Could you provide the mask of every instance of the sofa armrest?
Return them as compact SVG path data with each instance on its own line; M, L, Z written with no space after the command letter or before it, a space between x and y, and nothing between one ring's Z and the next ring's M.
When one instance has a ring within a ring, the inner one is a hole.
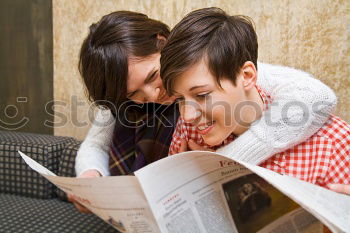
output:
M75 169L75 159L81 143L80 141L72 141L71 143L67 144L60 158L59 168L58 171L57 175L59 176L68 177L74 177L76 176ZM67 199L66 193L61 190L57 188L55 191L56 194L59 199L66 201Z
M59 160L67 144L76 141L72 138L68 137L60 137L56 136L14 132L4 131L0 131L0 193L6 193L38 198L51 198L56 196L54 186L43 177L29 167L18 154L18 149L53 172L57 174L59 170Z
M76 176L75 169L75 159L77 155L77 153L80 147L81 143L80 141L74 140L66 145L60 158L59 165L58 174L56 175L67 177L74 177Z

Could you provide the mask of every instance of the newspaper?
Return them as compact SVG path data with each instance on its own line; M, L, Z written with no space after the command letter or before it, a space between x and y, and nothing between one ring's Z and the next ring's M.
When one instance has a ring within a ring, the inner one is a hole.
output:
M350 196L333 192L324 188L287 176L281 175L261 167L229 159L213 152L193 151L174 155L155 162L135 172L135 176L120 176L83 179L79 178L59 177L54 174L24 154L19 152L27 164L65 192L74 195L79 202L105 221L121 232L146 233L156 232L175 233L187 233L205 232L210 233L241 232L269 232L273 233L296 232L325 232L324 224L331 232L350 232Z

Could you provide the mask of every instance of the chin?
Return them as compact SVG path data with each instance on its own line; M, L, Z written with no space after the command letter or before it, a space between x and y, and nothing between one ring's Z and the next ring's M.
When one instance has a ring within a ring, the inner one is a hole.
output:
M166 100L160 101L157 103L164 105L172 105L170 104L174 103L175 99L174 97L172 98L173 97L168 97Z
M226 138L215 136L211 137L203 137L204 142L210 146L217 146L222 144L225 139Z

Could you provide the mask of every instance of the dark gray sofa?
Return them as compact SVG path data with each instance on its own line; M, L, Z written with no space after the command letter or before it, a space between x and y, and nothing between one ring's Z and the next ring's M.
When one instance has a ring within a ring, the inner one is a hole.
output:
M0 232L34 232L57 232L61 233L66 232L119 232L93 214L83 214L77 211L72 204L68 202L65 193L59 190L44 178L27 166L16 151L20 150L50 170L60 176L75 176L74 167L75 156L81 142L69 137L63 137L35 134L0 131Z

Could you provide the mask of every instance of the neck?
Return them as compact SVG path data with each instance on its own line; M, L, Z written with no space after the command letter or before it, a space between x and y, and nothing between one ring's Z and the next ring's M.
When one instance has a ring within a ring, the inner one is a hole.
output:
M244 107L240 114L243 121L240 125L239 123L236 129L232 132L236 135L240 135L242 134L249 129L252 123L261 118L263 110L263 101L257 89L258 88L253 88L247 92L247 106Z

